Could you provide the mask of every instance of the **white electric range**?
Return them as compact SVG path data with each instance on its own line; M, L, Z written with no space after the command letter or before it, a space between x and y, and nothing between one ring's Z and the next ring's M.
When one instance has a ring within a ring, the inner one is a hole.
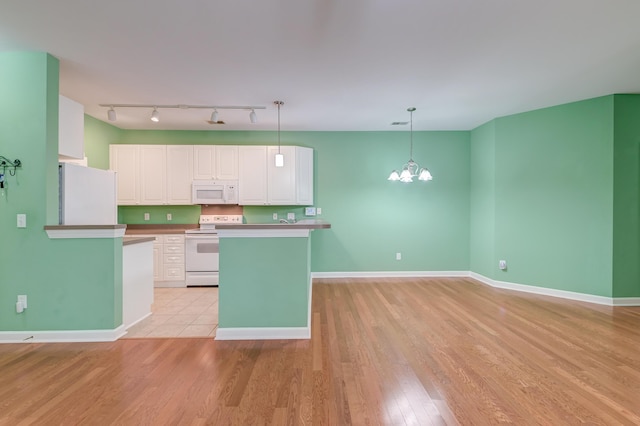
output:
M201 215L199 220L200 228L185 231L185 275L187 287L202 286L219 286L219 241L215 227L216 224L227 223L243 223L243 215Z

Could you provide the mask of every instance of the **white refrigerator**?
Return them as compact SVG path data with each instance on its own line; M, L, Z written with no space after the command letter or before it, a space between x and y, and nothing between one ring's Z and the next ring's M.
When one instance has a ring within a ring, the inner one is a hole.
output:
M112 225L117 224L116 178L115 172L97 169L71 163L59 163L59 225Z

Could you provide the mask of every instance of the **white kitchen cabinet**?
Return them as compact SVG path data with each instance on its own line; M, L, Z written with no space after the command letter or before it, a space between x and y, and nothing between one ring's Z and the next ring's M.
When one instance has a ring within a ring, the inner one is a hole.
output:
M151 235L135 235L141 237L154 237L153 252L153 278L155 287L185 287L185 263L184 250L185 242L183 234L155 234Z
M139 204L139 145L110 145L109 149L110 153L110 170L115 171L117 180L117 205L134 205Z
M59 94L59 120L58 151L59 155L67 158L84 159L84 106L77 102Z
M167 204L174 205L187 205L191 204L191 186L194 178L193 174L194 158L194 146L188 145L168 145L166 153L167 198Z
M158 205L167 204L167 174L166 161L167 145L139 145L140 197L140 204L145 205Z
M172 285L166 284L166 286L185 286L185 259L184 255L185 251L185 237L181 234L169 234L163 236L163 281L175 283Z
M239 179L238 183L239 195L239 205L264 205L268 204L267 183L267 146L239 146Z
M230 145L193 145L194 152L193 169L193 179L233 180L238 179L238 146Z
M239 158L239 205L313 205L313 149L295 146L281 146L280 151L284 157L284 167L275 167L275 156L278 152L278 146L241 146Z
M110 169L117 172L117 205L158 205L167 204L166 145L110 145Z
M284 157L284 167L275 167L275 157L279 150L278 146L268 146L267 151L268 205L293 205L297 204L296 197L296 170L295 151L296 147L292 146L281 146L280 152Z
M302 147L296 147L295 153L296 157L296 200L298 205L314 205L314 158L313 149Z

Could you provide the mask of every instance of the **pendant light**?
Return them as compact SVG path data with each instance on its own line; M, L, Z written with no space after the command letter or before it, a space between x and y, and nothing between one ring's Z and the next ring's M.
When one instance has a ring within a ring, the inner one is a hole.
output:
M431 173L425 168L421 168L413 159L413 132L412 119L413 113L417 108L411 107L406 110L410 113L410 159L403 167L401 173L396 170L392 171L388 178L391 181L400 181L406 183L413 182L413 177L418 176L418 180L423 181L429 181L433 179Z
M278 113L277 121L278 127L277 126L278 148L278 152L275 156L275 167L284 167L284 157L281 151L280 125L280 109L284 102L282 101L274 101L274 103L277 107Z

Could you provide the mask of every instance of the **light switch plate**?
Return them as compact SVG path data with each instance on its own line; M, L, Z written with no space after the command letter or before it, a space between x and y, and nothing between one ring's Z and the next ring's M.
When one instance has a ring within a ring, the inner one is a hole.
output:
M316 216L316 208L314 207L305 207L305 215L308 216Z
M20 228L26 228L26 214L17 214L17 227Z

